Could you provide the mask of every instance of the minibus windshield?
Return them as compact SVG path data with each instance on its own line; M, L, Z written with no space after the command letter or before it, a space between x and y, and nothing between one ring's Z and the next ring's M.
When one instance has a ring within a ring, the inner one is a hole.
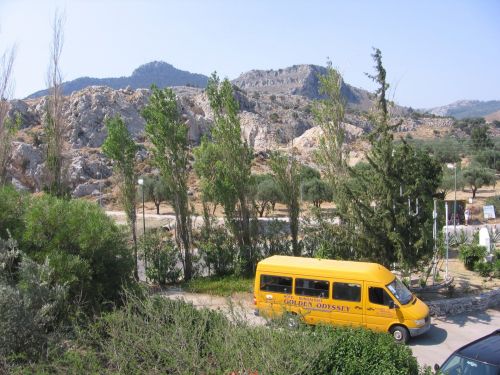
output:
M387 285L387 287L396 298L402 305L404 305L408 303L412 300L412 294L402 282L397 278L395 278L391 283Z

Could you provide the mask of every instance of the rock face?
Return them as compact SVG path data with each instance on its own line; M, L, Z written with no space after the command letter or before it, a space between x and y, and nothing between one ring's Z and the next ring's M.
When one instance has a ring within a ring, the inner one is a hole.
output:
M152 84L156 84L159 88L175 86L193 86L202 88L206 87L208 77L203 75L180 70L167 63L159 61L155 61L143 65L136 69L130 77L108 78L99 78L83 77L63 83L62 87L64 95L69 95L76 91L78 91L90 86L105 86L116 89L122 89L129 87L134 89L143 88L149 89ZM48 94L48 90L42 90L29 95L28 99L41 97Z
M232 82L243 90L264 92L277 95L281 94L298 95L304 96L310 99L316 99L320 97L318 76L327 73L326 68L315 65L296 65L284 69L272 70L252 70L240 76ZM369 98L368 92L343 83L341 91L350 106L357 109L366 111L370 109L372 102Z

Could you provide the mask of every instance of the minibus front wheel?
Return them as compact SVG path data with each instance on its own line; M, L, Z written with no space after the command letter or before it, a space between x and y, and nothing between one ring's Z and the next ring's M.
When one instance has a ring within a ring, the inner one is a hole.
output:
M399 325L396 325L390 328L390 332L394 339L396 343L406 344L408 342L409 338L409 333L407 329L403 326Z

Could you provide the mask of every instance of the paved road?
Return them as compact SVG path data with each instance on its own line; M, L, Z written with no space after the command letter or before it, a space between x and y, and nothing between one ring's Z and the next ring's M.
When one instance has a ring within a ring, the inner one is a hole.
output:
M486 311L453 316L446 318L434 318L432 321L432 327L427 333L410 341L409 345L418 361L422 365L429 365L433 367L435 363L441 364L455 350L469 342L490 333L496 329L500 328L500 309L491 309Z
M420 365L428 365L433 367L435 363L441 364L452 352L469 342L490 333L500 327L500 308L485 311L458 315L447 318L433 318L431 329L425 334L410 340L409 346L412 350ZM253 316L253 305L249 294L243 294L236 296L231 299L200 294L186 293L177 289L172 289L161 293L171 299L183 299L192 303L196 306L218 309L228 314L231 309L232 315L245 320L251 324L262 325L266 323L264 319Z

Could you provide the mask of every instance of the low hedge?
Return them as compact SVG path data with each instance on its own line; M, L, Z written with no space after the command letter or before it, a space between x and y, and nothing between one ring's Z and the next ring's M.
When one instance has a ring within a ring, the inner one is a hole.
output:
M122 308L102 318L61 356L48 364L31 367L29 371L63 374L67 373L188 374L397 374L403 375L429 373L429 369L420 370L409 347L395 344L389 335L361 329L305 326L289 330L286 325L250 326L235 315L229 319L221 313L205 309L196 309L192 305L159 297L142 300L133 298Z

